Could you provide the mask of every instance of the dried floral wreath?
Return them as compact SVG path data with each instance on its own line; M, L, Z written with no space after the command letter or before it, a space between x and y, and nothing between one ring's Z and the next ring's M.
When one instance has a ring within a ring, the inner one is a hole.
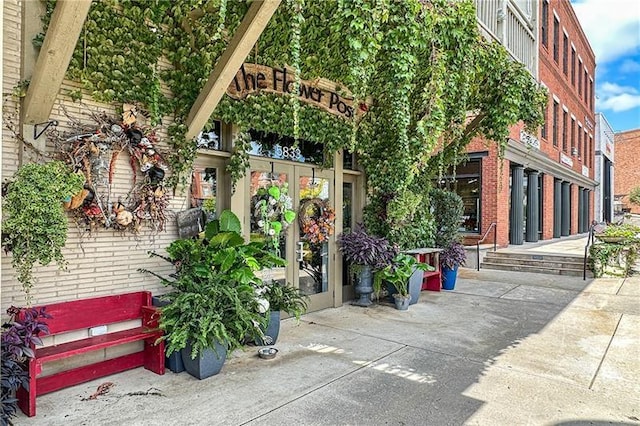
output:
M103 114L90 114L97 124L91 127L75 125L73 133L63 135L53 132L47 136L53 139L58 157L75 169L76 173L84 174L85 180L84 189L65 201L65 207L73 213L78 224L87 226L90 231L100 227L110 228L138 233L146 223L152 231L164 231L166 225L169 196L163 184L163 180L168 167L155 146L158 141L155 131L138 125L136 119L136 108L131 105L125 105L122 121ZM118 158L123 151L127 151L133 174L131 180L134 187L124 196L116 196L112 190L114 186L114 175ZM137 177L140 172L145 177L139 183Z
M334 234L336 214L333 208L331 208L328 202L319 198L311 198L301 202L298 217L300 227L303 238L311 244L320 244L328 242L330 236Z

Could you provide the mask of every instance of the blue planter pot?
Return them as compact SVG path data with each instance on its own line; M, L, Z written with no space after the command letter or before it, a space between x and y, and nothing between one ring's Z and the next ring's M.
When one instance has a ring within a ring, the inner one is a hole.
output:
M199 356L194 359L191 358L192 346L188 343L187 345L181 352L182 361L185 369L189 374L201 380L210 377L219 373L226 359L227 350L226 345L216 342L214 346L216 350L210 349L202 350Z
M442 288L445 290L454 290L456 281L457 278L458 266L456 266L452 269L446 266L442 266Z
M165 367L170 369L173 373L180 373L185 371L180 352L174 352L170 355L167 355L165 359ZM152 300L152 305L157 307L161 307L168 306L169 302L153 295Z
M281 313L280 311L270 311L269 324L264 332L265 336L271 337L271 341L265 341L262 339L257 339L253 342L257 345L260 346L272 345L276 343L279 333Z

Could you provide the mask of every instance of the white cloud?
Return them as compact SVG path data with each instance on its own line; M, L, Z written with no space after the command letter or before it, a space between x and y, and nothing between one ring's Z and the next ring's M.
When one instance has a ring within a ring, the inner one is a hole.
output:
M640 73L640 62L635 61L630 59L625 59L621 65L620 64L619 71L622 73L628 74L635 73Z
M638 89L630 86L621 86L615 83L605 82L599 87L598 91L597 108L603 110L607 110L615 112L620 112L632 109L640 106L640 93Z
M636 0L583 0L572 4L587 37L595 53L597 62L602 63L611 62L628 54L632 54L640 50L640 2Z

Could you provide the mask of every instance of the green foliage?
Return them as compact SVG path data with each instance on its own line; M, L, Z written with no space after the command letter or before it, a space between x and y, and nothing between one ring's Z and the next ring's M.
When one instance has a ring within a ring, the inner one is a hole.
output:
M435 247L446 248L450 247L452 243L459 241L459 228L463 212L463 203L461 197L453 192L437 188L433 188L430 193L431 198L430 200L435 222Z
M394 258L391 264L374 274L374 281L373 283L374 291L378 297L382 289L382 282L386 281L392 284L400 296L408 296L408 280L416 269L423 271L430 270L435 270L432 266L419 262L412 256L403 253L399 253Z
M294 92L301 79L312 80L321 77L345 84L352 92L356 106L366 99L369 111L348 121L309 105L301 105L297 97L255 93L240 102L224 96L213 115L228 123L322 143L328 155L345 148L356 153L365 172L371 201L379 205L390 193L405 201L391 207L390 214L370 215L368 226L385 231L384 236L409 243L405 228L420 228L429 218L413 214L406 190L410 190L415 199L428 199L428 182L445 168L461 160L466 145L477 135L494 141L502 154L506 146L509 126L521 120L532 129L542 123L546 96L522 64L515 62L501 45L487 41L479 34L473 2L440 0L337 0L315 1L292 0L281 3L246 61L276 67L290 66L294 68ZM96 99L138 101L147 106L154 116L171 111L180 127L247 10L248 3L222 0L156 0L150 1L112 0L94 2L68 74L81 81ZM172 132L170 164L178 176L191 168L195 154L194 141L184 139L184 128ZM248 142L243 136L234 150L228 167L234 184L246 172ZM162 80L173 94L165 98L159 90ZM157 65L162 54L171 66L160 69ZM414 240L428 240L427 232ZM179 177L169 182L177 186Z
M589 250L589 259L590 267L596 278L606 275L613 276L627 277L629 274L638 257L638 252L640 249L640 244L636 242L628 242L623 244L609 243L600 243L592 245Z
M632 189L629 195L629 202L635 205L640 205L640 186L637 186Z
M175 290L164 297L170 303L163 308L159 326L166 331L167 353L182 350L190 341L192 345L192 356L196 357L204 348L214 349L214 342L225 343L230 351L242 347L245 337L264 338L261 326L265 326L267 320L256 291L263 285L255 272L265 268L285 265L285 261L265 250L261 243L245 243L240 231L240 220L231 212L227 210L221 213L220 219L208 223L204 239L181 239L173 242L167 247L168 258L163 258L176 265L176 279L165 278L147 270L139 270L159 278Z
M72 172L63 162L55 161L43 164L33 163L22 165L7 186L7 193L3 200L2 245L5 250L12 252L12 265L17 273L17 279L21 282L27 298L27 303L31 300L30 291L34 282L32 270L36 263L47 265L52 261L56 262L61 269L65 264L61 249L66 245L68 222L62 203L81 190L84 182L84 176Z
M307 296L303 294L300 290L289 285L284 285L274 281L266 286L266 291L263 296L269 301L270 310L275 311L283 311L299 320L302 314L306 312L309 300Z
M606 227L603 232L596 234L597 237L601 236L608 237L616 237L623 238L629 240L637 238L640 233L640 226L635 225L628 223L624 223L620 224L611 224Z

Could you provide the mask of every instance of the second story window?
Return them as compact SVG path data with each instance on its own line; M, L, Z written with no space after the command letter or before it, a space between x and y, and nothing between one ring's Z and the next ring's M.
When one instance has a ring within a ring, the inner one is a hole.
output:
M570 137L571 143L571 155L574 156L576 155L576 142L575 138L576 134L575 133L576 123L574 118L572 118L571 123L571 139Z
M594 83L593 80L590 80L589 85L590 85L589 102L589 107L592 112L594 109L593 101L594 97L593 86Z
M575 85L575 77L576 57L576 52L574 48L572 48L571 55L571 83L574 87Z
M549 4L546 0L542 2L542 6L541 29L541 34L542 44L546 47L548 47L548 18Z
M582 71L583 67L582 62L580 59L578 62L578 67L577 71L578 77L578 96L579 94L579 97L582 92Z
M577 149L578 155L578 159L582 158L581 157L582 149L582 128L579 124L578 131L578 151Z
M562 150L567 153L567 131L568 113L567 111L563 111L562 132Z
M559 29L560 25L558 20L555 16L554 18L553 37L553 58L556 63L560 62L559 61Z
M553 106L553 110L552 135L553 145L554 147L558 147L558 114L559 104L558 102L554 100Z
M568 37L566 33L565 33L563 37L563 71L566 77L567 74L568 76L568 47L569 43L568 42Z
M588 104L588 74L586 68L584 71L584 100L585 104Z

